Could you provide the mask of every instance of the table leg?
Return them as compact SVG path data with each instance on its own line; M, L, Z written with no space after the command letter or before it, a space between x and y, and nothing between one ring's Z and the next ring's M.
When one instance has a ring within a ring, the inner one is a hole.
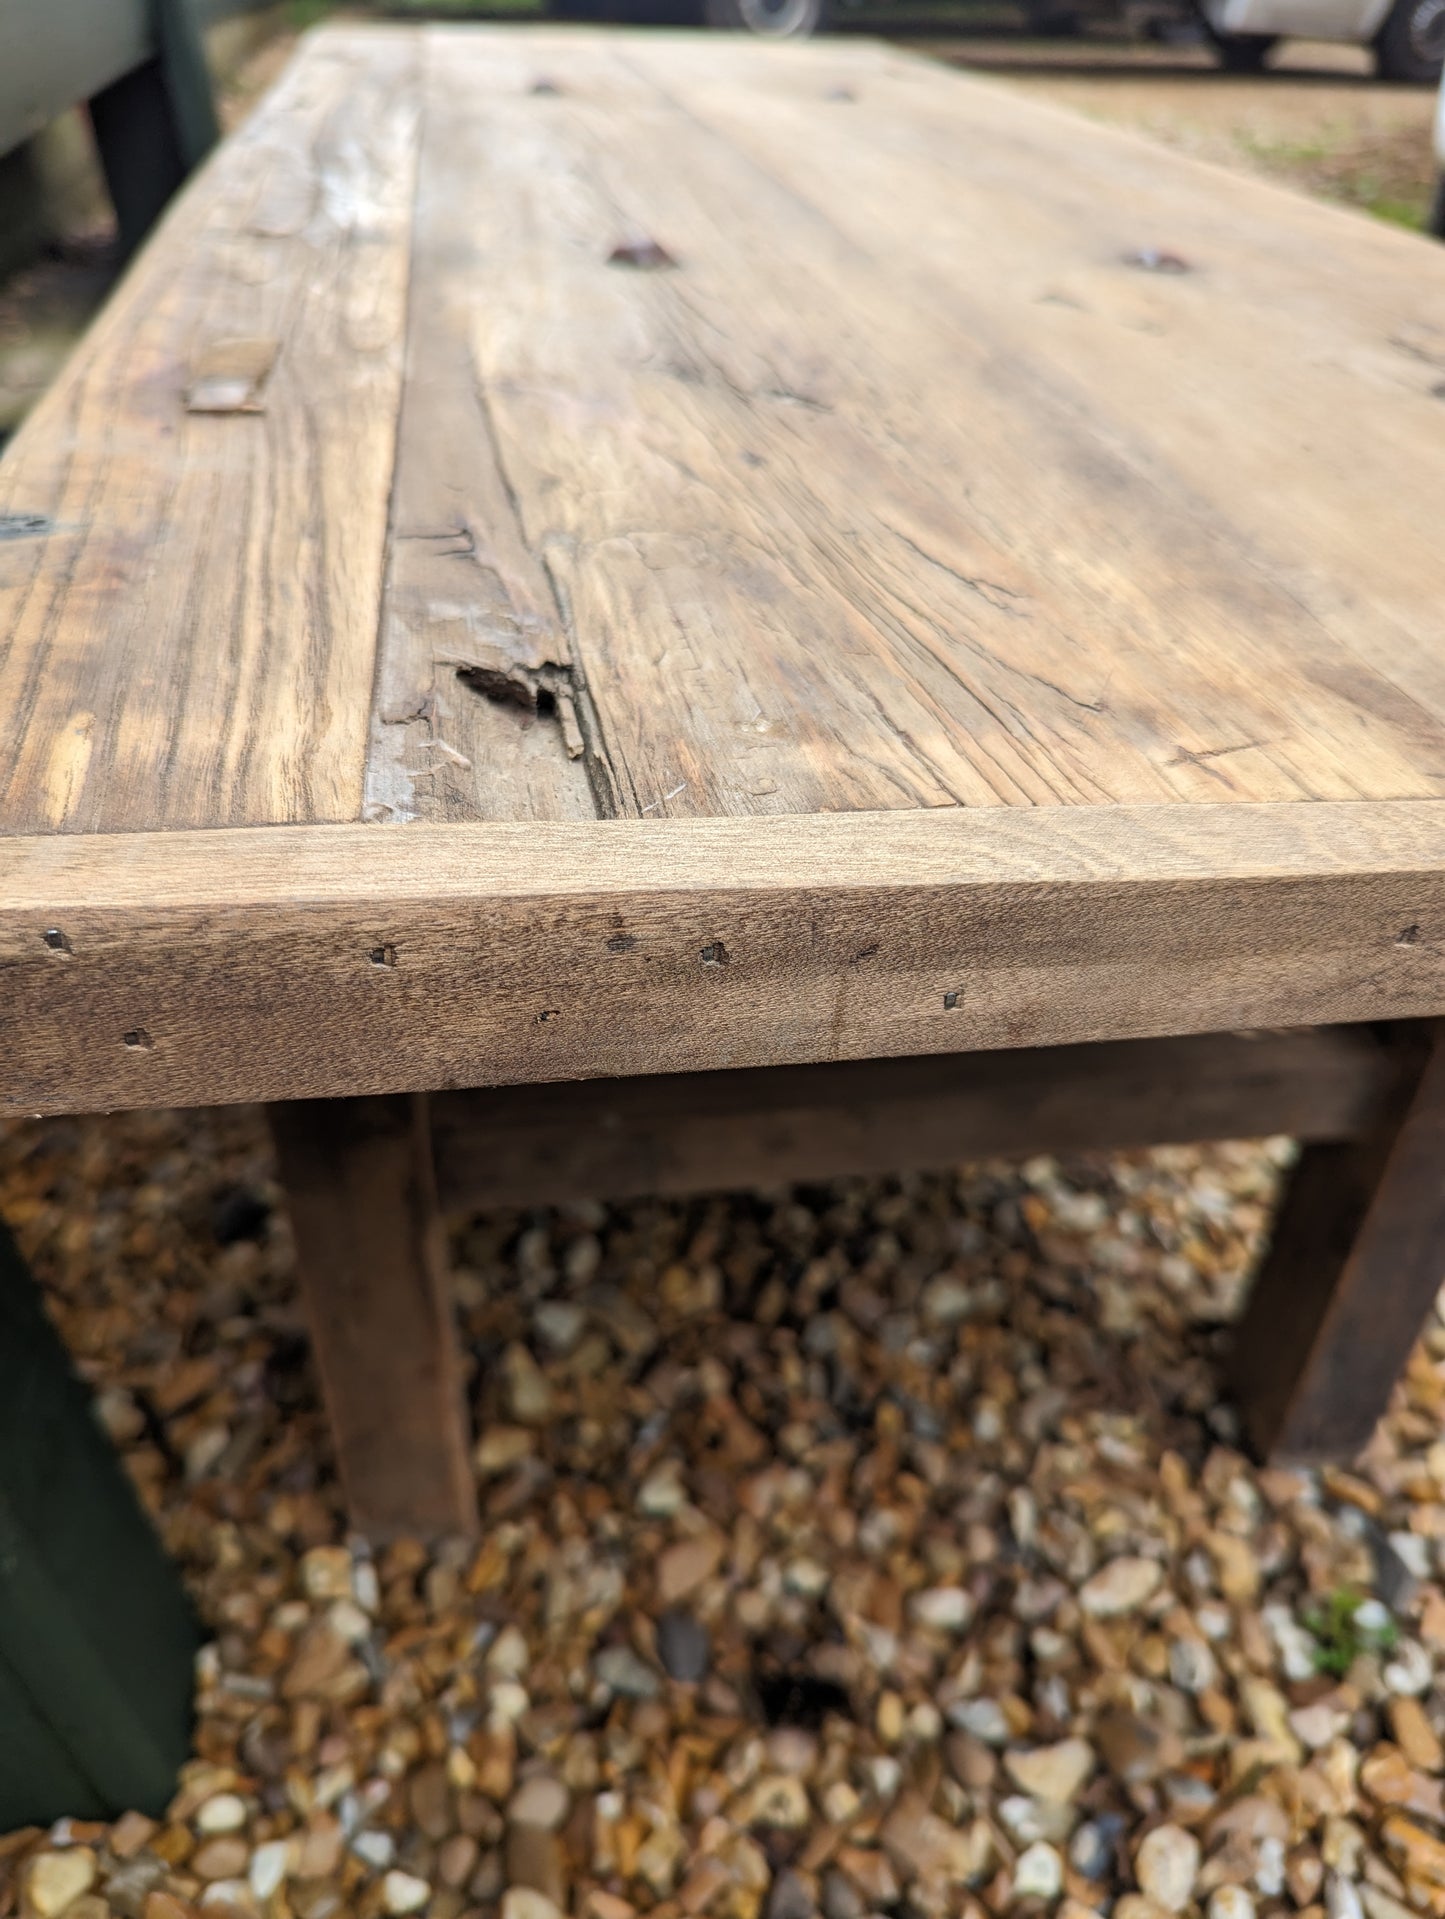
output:
M289 1196L302 1288L351 1520L358 1530L378 1536L474 1531L477 1519L456 1332L446 1285L444 1234L436 1203L427 1101L418 1096L289 1102L269 1109L284 1183Z
M1257 1450L1282 1463L1351 1458L1365 1446L1382 1414L1445 1275L1445 1042L1438 1027L1404 1034L1407 1047L1398 1094L1372 1132L1357 1140L1306 1146L1283 1198L1270 1247L1238 1330L1233 1372L1248 1437Z

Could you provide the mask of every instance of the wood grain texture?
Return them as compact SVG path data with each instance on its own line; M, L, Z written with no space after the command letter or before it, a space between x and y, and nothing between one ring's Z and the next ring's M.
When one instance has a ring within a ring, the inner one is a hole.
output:
M401 366L417 103L415 36L387 30L308 42L275 95L185 192L76 355L0 463L0 830L66 832L356 818L360 810ZM230 378L238 404L217 408Z
M966 1160L1283 1134L1309 1140L1352 1138L1374 1125L1393 1093L1399 1065L1366 1028L1335 1028L1282 1033L1236 1034L711 1073L438 1094L431 1101L438 1190L444 1210L565 1204L576 1199L731 1190L840 1176L944 1168Z
M1407 802L1372 805L937 810L741 820L328 827L0 840L0 1106L18 1112L320 1096L975 1050L1241 1028L1445 1014L1445 807Z
M864 44L785 47L658 36L532 36L432 29L447 98L470 102L465 174L484 189L452 198L457 244L417 280L465 279L466 358L525 543L556 587L621 812L687 816L927 806L1436 795L1445 772L1445 682L1434 641L1445 568L1430 509L1445 479L1438 398L1445 260L1420 244L932 66ZM645 273L609 263L616 242L637 234L660 241L677 266ZM1124 258L1149 243L1178 249L1194 271L1149 275Z
M477 1518L456 1331L446 1277L445 1234L437 1211L426 1100L416 1098L296 1101L272 1109L271 1120L295 1235L299 1274L351 1524L374 1537L473 1531Z
M861 40L794 47L682 36L341 25L310 37L290 78L185 197L0 472L0 831L107 830L261 822L740 816L845 810L1427 798L1445 791L1445 671L1437 641L1445 562L1433 515L1445 481L1438 388L1445 365L1445 258L1419 241ZM676 264L645 272L612 257L638 236L662 243ZM1178 252L1189 272L1144 273L1128 258L1148 245Z
M1358 1141L1307 1146L1282 1202L1270 1248L1236 1334L1233 1369L1248 1433L1259 1451L1285 1463L1354 1457L1365 1445L1382 1415L1445 1276L1445 1051L1438 1028L1431 1036L1404 1035L1416 1047L1413 1065L1373 1129Z
M412 285L371 743L366 770L365 816L377 820L497 818L594 818L600 793L612 812L606 766L590 743L596 732L544 555L529 546L470 348L470 326L478 301L499 299L491 261L469 215L485 175L476 103L467 88L452 84L445 44L432 40L423 48L423 116L412 236Z

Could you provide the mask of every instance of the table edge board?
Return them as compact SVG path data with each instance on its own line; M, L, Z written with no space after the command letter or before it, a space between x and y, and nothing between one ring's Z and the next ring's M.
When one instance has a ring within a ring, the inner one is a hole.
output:
M1435 1016L1445 1013L1445 801L975 810L600 823L284 827L0 841L0 1111L16 1113L314 1097L968 1051L1221 1030Z

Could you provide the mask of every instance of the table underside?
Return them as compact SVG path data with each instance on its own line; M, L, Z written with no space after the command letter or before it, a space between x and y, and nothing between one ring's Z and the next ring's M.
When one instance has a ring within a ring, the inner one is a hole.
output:
M1445 494L1445 254L1420 241L863 41L784 46L685 36L391 26L326 28L179 202L0 466L0 952L6 1110L290 1097L936 1052L1441 1013L1445 1008L1445 664L1438 503Z

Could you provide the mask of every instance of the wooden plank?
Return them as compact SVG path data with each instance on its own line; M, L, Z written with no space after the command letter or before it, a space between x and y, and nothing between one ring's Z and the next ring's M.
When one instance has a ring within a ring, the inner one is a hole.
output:
M0 1741L0 1829L63 1817L107 1818L134 1806L160 1816L173 1794L179 1767L191 1754L193 1667L200 1632L176 1568L168 1562L68 1360L10 1237L0 1225L0 1708L6 1733Z
M1271 1245L1236 1336L1233 1370L1249 1436L1260 1451L1286 1463L1353 1457L1368 1442L1445 1278L1445 1051L1438 1031L1417 1048L1412 1066L1374 1128L1357 1142L1308 1146L1295 1170L1277 1218Z
M415 1098L296 1102L273 1107L271 1119L296 1240L299 1273L351 1523L376 1537L472 1531L477 1521L458 1348L446 1277L445 1235L437 1213L425 1099Z
M399 383L416 106L414 33L386 30L310 41L274 96L185 191L59 382L33 412L0 469L0 832L87 831L356 818L360 808Z
M1282 1134L1308 1140L1354 1137L1374 1124L1399 1078L1398 1063L1365 1028L1336 1028L1160 1040L667 1076L439 1094L431 1102L438 1185L443 1209L554 1205L575 1199L730 1190L839 1176L941 1168L972 1159Z
M412 274L419 294L409 305L405 380L398 431L381 636L364 809L368 819L595 818L599 807L589 775L588 737L596 734L544 554L529 547L468 340L473 307L492 282L491 264L465 216L482 179L476 106L466 88L451 85L441 44L428 44L412 241ZM589 762L605 797L610 785L594 751Z
M272 1099L979 1050L1192 1032L1445 1014L1445 809L1432 802L1377 805L955 810L767 819L333 827L0 840L0 1105L17 1112Z
M1426 505L1445 479L1431 380L1445 261L1328 209L1293 216L1289 199L1007 94L876 50L471 36L438 28L447 82L475 104L472 177L486 183L457 212L498 300L473 278L471 349L527 539L547 560L572 616L577 660L594 697L621 811L692 814L998 803L1388 797L1441 792L1445 691L1430 641L1445 568ZM608 263L613 243L633 231L656 237L678 260L674 271L630 272ZM1160 234L1197 260L1197 273L1146 276L1121 257ZM1368 533L1379 499L1392 500L1390 540Z

